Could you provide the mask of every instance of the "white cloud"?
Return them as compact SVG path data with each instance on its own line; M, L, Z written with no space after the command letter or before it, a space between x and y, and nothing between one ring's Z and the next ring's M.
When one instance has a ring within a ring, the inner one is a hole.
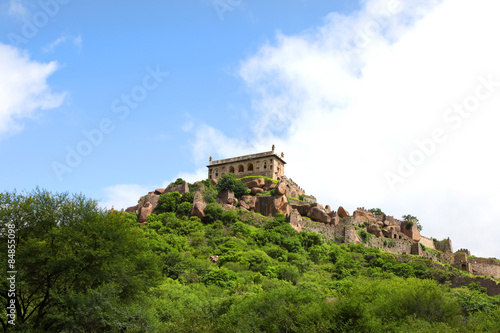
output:
M423 234L441 239L449 236L454 242L455 249L468 247L475 255L500 257L500 249L492 235L500 234L500 179L496 145L500 142L500 133L496 128L500 120L500 85L455 129L452 122L443 118L448 109L471 99L482 79L490 77L500 83L500 48L495 41L500 22L497 18L498 4L494 1L481 0L473 3L463 0L401 2L397 10L390 6L394 1L373 0L365 3L364 9L349 16L331 14L327 16L324 25L296 36L277 35L275 42L266 44L254 55L242 63L240 74L248 86L254 102L253 129L257 137L274 142L286 153L287 174L321 201L334 207L342 205L351 211L360 206L379 207L396 218L408 213L418 216L424 227ZM244 153L253 148L260 148L259 143L241 143L210 127L200 127L193 148L195 156L206 158L207 151L226 156ZM437 127L448 137L415 169L414 173L392 191L383 175L387 172L397 173L400 156L407 160L418 148L415 142L430 138Z
M61 44L68 42L68 41L72 43L78 50L79 51L81 51L83 45L83 41L81 35L76 36L78 37L66 36L62 36L58 38L54 41L46 46L42 48L42 52L46 53L53 52L56 47Z
M100 205L105 208L109 209L113 208L119 210L123 208L125 209L129 207L134 206L137 204L140 197L146 195L151 189L145 186L134 184L120 184L107 187L103 189L104 196L103 200Z
M0 80L0 136L12 134L19 132L22 128L22 120L26 118L32 118L36 116L36 111L55 108L61 105L65 96L63 93L53 93L47 82L48 77L58 69L58 65L56 62L44 63L39 63L30 59L28 55L18 49L0 43Z
M24 5L23 5L22 1L18 0L10 0L8 13L12 16L22 17L26 16L26 15L28 12Z

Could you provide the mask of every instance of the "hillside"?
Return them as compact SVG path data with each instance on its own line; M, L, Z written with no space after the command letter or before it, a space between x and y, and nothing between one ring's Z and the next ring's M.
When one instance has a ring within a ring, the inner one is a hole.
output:
M1 193L0 202L3 231L14 230L17 248L15 297L6 296L9 289L6 273L2 271L2 309L13 299L18 306L12 312L16 322L11 331L112 332L434 332L500 332L500 298L495 278L478 277L437 259L457 254L423 248L420 255L384 251L373 246L379 243L391 250L405 246L388 247L389 241L399 242L403 240L374 235L353 216L340 217L314 203L314 198L299 194L295 200L285 192L295 189L292 181L284 185L271 180L247 179L243 181L229 176L216 183L208 180L189 185L180 179L167 188L154 191L141 198L138 205L125 212L99 210L97 202L82 197L48 193L38 189L29 193ZM330 217L330 222L315 222L323 213L307 218L292 210L291 201L310 204ZM2 261L7 263L7 235L11 232L2 232ZM0 320L5 330L9 311L5 311ZM352 242L346 242L346 229L354 231Z

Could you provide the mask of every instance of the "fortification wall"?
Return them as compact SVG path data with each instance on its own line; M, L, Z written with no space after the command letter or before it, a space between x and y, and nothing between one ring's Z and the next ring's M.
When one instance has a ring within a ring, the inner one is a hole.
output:
M473 274L489 276L492 276L496 278L500 278L500 261L493 258L476 258L472 257L474 258L469 258L469 261Z
M432 238L428 238L424 236L421 236L419 243L424 245L426 248L435 249L436 249L434 243L433 239Z

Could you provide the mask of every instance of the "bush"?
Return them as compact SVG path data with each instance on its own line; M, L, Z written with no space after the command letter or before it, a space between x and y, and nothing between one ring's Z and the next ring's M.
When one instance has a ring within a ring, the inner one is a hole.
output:
M217 186L217 190L220 192L227 190L229 190L233 192L236 198L240 198L245 194L248 189L248 188L245 183L235 177L234 174L230 173L225 175L220 178Z
M175 192L167 193L160 196L158 200L158 204L155 210L158 213L172 212L176 212L178 204L181 202L181 195L176 190Z
M181 198L181 202L184 202L193 203L194 198L195 194L192 192L187 192L183 194Z
M203 277L202 281L207 285L215 285L227 289L231 289L235 287L237 283L238 279L238 275L233 271L225 268L216 269L212 270L207 274Z
M193 204L189 202L183 202L177 206L176 213L178 217L184 216L189 217L190 215L190 213L193 207Z
M218 204L214 203L210 203L206 206L205 211L205 218L202 220L206 223L213 223L217 220L219 220L223 213L224 212L222 208Z

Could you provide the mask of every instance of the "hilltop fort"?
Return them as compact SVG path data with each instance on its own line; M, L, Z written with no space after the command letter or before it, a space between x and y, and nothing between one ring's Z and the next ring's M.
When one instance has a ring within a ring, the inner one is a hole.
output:
M403 255L416 255L431 259L467 273L477 275L481 285L487 288L489 294L500 294L500 285L486 277L500 278L500 261L493 258L478 258L471 255L469 250L463 249L453 252L452 242L449 238L440 241L421 235L415 220L400 220L384 213L379 209L366 209L360 206L351 214L340 205L335 211L328 205L319 204L314 196L308 194L291 179L285 176L285 165L284 154L276 154L274 144L271 151L218 160L209 159L207 182L197 182L190 186L186 182L150 192L141 198L136 206L130 207L125 211L137 213L139 223L147 223L147 216L153 213L161 194L176 192L182 195L191 192L195 194L190 216L196 216L203 220L207 203L204 187L216 185L224 175L231 174L245 183L248 188L248 192L237 199L232 192L227 190L217 193L217 201L224 210L237 210L241 212L253 213L257 219L264 217L275 217L279 214L285 215L287 220L297 232L306 231L320 233L324 239L334 241L339 244L360 244Z

